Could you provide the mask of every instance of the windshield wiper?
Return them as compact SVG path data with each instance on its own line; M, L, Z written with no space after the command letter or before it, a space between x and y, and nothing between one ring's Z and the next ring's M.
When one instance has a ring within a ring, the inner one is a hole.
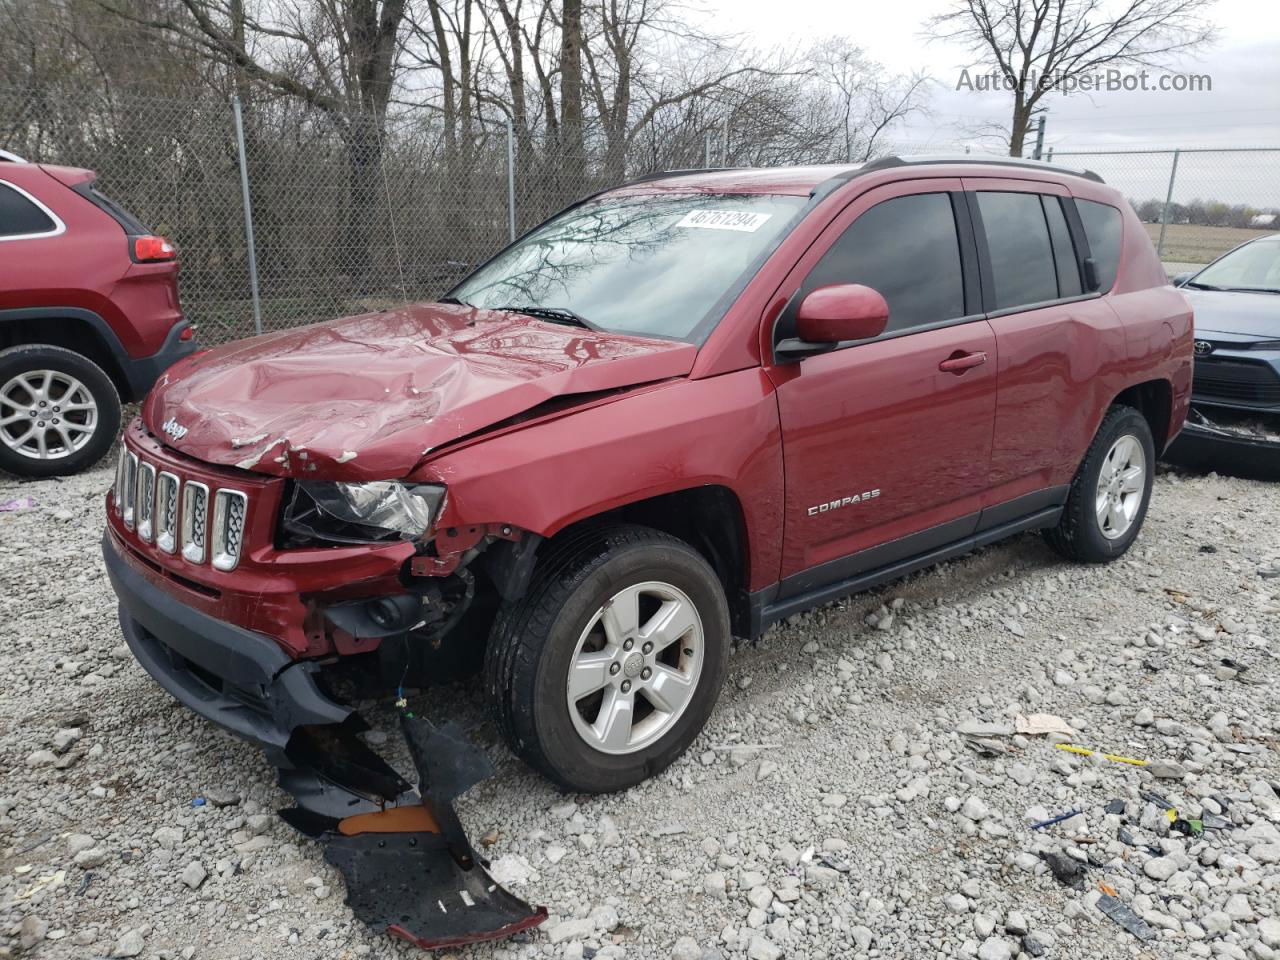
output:
M1191 287L1196 289L1214 291L1221 291L1223 288L1208 284L1191 280L1183 282L1182 286Z
M1224 289L1230 292L1247 292L1251 293L1280 294L1280 290L1274 288L1260 287L1229 287Z
M578 326L592 330L598 330L595 326L579 314L566 307L528 306L504 306L493 308L497 310L520 313L537 318L568 325Z
M473 306L455 297L450 296L441 298L436 302L443 304L450 305Z

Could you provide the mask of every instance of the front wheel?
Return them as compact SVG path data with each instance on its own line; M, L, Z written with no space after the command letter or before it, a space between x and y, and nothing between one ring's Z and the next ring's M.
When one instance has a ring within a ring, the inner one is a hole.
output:
M96 464L107 453L117 436L121 419L121 403L114 385L102 369L82 355L54 345L28 344L0 350L0 470L22 477L37 478L71 475Z
M1127 406L1115 405L1108 411L1075 477L1059 524L1046 532L1046 538L1052 547L1069 559L1086 562L1107 562L1124 554L1140 532L1149 505L1154 477L1155 453L1150 427L1141 412Z
M685 542L646 527L617 525L573 534L544 558L525 597L501 609L486 654L486 683L499 727L516 754L565 790L596 793L625 789L663 770L690 746L711 713L724 678L729 640L729 617L722 586L707 562Z

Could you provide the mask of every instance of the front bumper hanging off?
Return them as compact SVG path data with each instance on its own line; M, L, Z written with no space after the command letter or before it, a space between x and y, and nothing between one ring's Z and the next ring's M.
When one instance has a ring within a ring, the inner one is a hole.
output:
M140 664L183 705L263 749L297 806L280 811L285 821L322 844L326 858L344 874L348 906L369 927L432 950L506 937L541 924L548 916L497 885L468 841L453 804L469 788L494 773L488 757L453 724L438 729L424 719L402 714L401 725L419 779L416 789L357 737L368 726L356 712L331 700L317 685L314 664L294 662L271 640L186 607L134 568L108 531L102 544L106 569L120 602L120 619L125 639Z

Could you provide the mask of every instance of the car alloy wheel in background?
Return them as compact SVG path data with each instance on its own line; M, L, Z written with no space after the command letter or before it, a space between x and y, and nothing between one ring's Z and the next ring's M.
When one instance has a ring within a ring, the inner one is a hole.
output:
M45 369L17 374L0 387L0 442L21 456L37 460L54 460L68 457L91 441L98 425L98 406L88 388L76 378L60 371Z

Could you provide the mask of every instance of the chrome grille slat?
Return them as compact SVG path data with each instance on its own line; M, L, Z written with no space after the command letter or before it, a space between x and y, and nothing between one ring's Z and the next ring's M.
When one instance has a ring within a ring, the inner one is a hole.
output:
M140 539L147 542L152 540L154 532L156 469L153 464L144 461L140 462L140 471L137 483L137 498L135 506L136 529Z
M243 492L227 489L219 489L215 496L214 515L212 535L212 564L217 569L225 571L233 570L239 561L243 539L245 517L247 510L247 497Z
M180 527L181 525L182 556L191 563L204 563L206 556L206 540L209 486L196 481L188 481L184 484L183 491Z
M135 522L136 489L139 460L138 456L130 451L127 455L125 466L124 486L121 499L122 505L122 519L126 528L132 530Z
M118 454L112 491L112 498L114 511L119 516L123 513L122 495L124 490L126 466L129 453L122 443Z
M155 542L162 551L172 554L176 552L178 531L179 497L180 479L174 474L167 471L161 471L157 481Z

